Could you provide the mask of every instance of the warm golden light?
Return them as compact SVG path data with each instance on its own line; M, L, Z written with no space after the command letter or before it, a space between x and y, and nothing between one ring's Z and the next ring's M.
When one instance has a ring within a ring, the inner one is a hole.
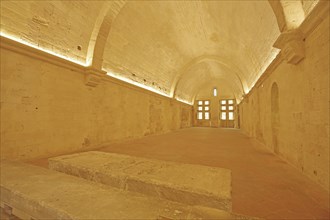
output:
M56 53L50 50L34 45L21 39L16 37L17 36L8 35L8 34L1 31L0 34L0 36L4 37L9 39L20 43L33 48L47 53L52 55L69 61L86 67L88 65L85 63L80 61L73 58L69 57L59 54Z

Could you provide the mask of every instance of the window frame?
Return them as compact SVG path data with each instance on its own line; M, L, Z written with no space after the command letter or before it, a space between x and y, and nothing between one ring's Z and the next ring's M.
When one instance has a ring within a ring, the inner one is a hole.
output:
M198 121L205 120L209 121L211 117L210 108L210 100L208 99L204 99L206 100L197 100L197 117L196 117ZM201 112L202 118L199 117L200 115ZM206 115L208 115L208 119L206 119ZM199 109L201 108L202 110Z
M235 119L235 112L236 104L235 99L221 99L219 103L220 105L220 120L223 121L234 121ZM224 116L226 117L223 117ZM231 116L233 117L230 117Z

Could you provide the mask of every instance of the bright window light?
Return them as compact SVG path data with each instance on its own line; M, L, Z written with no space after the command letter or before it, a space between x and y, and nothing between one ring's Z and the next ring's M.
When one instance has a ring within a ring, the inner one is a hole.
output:
M214 88L213 91L213 96L217 96L217 88Z
M226 110L226 106L221 106L221 110L224 111Z
M229 110L233 110L234 108L234 106L229 106L228 108Z
M204 101L205 106L206 105L209 105L209 101Z
M228 100L228 104L234 104L234 100Z
M221 115L221 120L226 120L226 112L222 112Z
M198 105L203 105L203 101L198 101Z
M226 104L226 100L221 100L221 104L223 105Z
M197 118L198 120L202 120L203 118L203 112L198 112Z
M234 120L234 113L233 112L229 112L229 115L228 116L229 120Z
M203 109L202 105L201 107L200 105L198 108L199 111L202 111Z
M207 106L203 109L205 109L205 111L209 111L209 107Z
M208 120L209 120L209 112L205 112L205 119Z

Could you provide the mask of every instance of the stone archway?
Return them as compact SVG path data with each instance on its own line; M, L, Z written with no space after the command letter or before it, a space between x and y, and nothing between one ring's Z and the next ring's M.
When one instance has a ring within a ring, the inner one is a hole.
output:
M279 154L280 150L278 141L279 137L280 118L279 109L279 91L278 86L276 82L274 82L271 88L271 119L272 139L272 146L276 154Z

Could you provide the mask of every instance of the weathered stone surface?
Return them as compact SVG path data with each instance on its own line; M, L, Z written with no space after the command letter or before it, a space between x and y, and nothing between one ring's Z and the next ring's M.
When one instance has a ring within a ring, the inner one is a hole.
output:
M329 172L329 114L329 32L329 11L327 11L327 17L314 19L315 20L303 24L305 29L301 29L307 37L304 42L305 46L305 58L296 65L291 65L283 62L268 75L259 85L254 88L239 106L241 130L246 134L257 139L282 157L306 175L329 191ZM277 99L280 108L272 108L272 86L277 85L278 91ZM279 121L273 124L274 114ZM315 27L315 22L319 22L319 25ZM325 13L321 11L317 15ZM329 6L329 1L325 2ZM310 26L314 26L312 31Z
M128 84L105 76L101 84L93 88L85 85L85 69L76 65L68 65L67 62L61 61L44 53L1 37L1 155L1 159L24 160L34 158L49 157L84 150L90 150L113 143L130 139L134 139L153 134L160 134L191 126L192 112L192 106L177 101Z
M196 207L169 201L163 199L152 197L148 197L144 195L120 190L61 173L22 163L7 161L1 161L1 206L12 207L12 213L19 213L24 217L28 216L34 219L248 219L250 218L218 210L202 207Z
M137 192L166 199L193 205L201 205L215 208L223 210L231 210L231 174L230 170L203 166L161 161L110 153L92 151L51 158L49 160L49 168L55 170L97 182L129 191Z

